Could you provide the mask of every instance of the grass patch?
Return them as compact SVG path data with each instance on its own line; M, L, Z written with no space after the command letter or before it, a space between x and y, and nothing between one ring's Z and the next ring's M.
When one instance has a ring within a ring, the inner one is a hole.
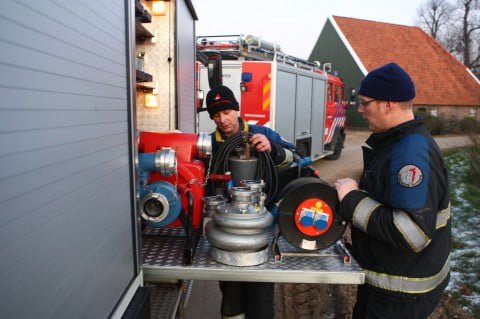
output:
M464 244L463 242L456 240L454 237L452 240L452 250L458 250L466 248L465 242Z
M478 246L480 242L480 233L478 230L480 223L480 187L471 181L471 161L475 158L472 154L470 149L463 149L444 154L445 162L448 168L451 197L452 221L452 249L451 272L451 280L447 289L457 302L476 317L480 319L480 252L478 252Z
M464 150L461 151L466 158L467 162L467 171L466 178L468 183L475 185L478 189L480 186L480 137L476 136L471 136L470 138L472 141L472 145Z
M465 176L465 190L463 194L463 198L474 206L479 207L480 207L480 188L477 186L469 183L469 178Z

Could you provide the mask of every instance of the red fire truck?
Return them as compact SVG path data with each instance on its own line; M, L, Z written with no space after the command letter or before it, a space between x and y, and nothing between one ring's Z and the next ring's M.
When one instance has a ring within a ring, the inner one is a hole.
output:
M328 72L332 66L326 62L321 69L320 63L297 58L283 53L278 45L265 41L258 37L237 35L233 36L197 36L197 53L208 57L220 56L222 71L221 82L233 90L240 104L240 115L249 123L267 126L277 131L286 139L294 143L302 156L307 156L314 160L321 158L338 159L342 151L345 135L347 102L345 96L345 86L341 78ZM199 64L199 89L206 94L212 84L211 67ZM214 125L206 113L199 113L198 131L204 132L213 131Z

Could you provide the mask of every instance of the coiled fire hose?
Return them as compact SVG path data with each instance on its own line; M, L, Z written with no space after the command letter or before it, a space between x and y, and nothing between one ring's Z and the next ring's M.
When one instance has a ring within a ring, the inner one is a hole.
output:
M244 132L239 132L229 137L212 158L211 169L211 174L219 174L221 175L231 171L229 165L229 158L237 153L238 148L249 148L249 140L253 134ZM266 206L274 202L278 191L278 174L271 156L269 152L257 152L258 162L255 179L261 180L265 181L265 193L267 197L265 204ZM213 181L209 178L207 186L207 191L209 195L214 195L216 189L220 186L218 181Z

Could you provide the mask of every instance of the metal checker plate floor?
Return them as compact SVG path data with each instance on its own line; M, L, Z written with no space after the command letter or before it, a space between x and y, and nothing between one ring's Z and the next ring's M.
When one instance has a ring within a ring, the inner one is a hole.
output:
M151 307L151 319L166 319L175 318L176 313L178 306L179 301L182 292L181 287L177 284L168 283L162 284L151 285L151 293L150 297Z
M301 257L289 256L277 263L270 248L268 262L257 266L241 267L225 265L217 262L210 257L210 245L203 235L201 238L192 265L186 266L182 264L182 256L185 237L181 237L183 231L176 229L164 229L146 233L154 236L144 236L142 248L144 279L153 282L171 279L211 280L234 281L282 282L309 283L344 284L363 284L365 275L363 271L354 259L348 264L343 263L343 258L339 256ZM338 254L332 246L316 253L329 254ZM279 246L285 245L281 236Z

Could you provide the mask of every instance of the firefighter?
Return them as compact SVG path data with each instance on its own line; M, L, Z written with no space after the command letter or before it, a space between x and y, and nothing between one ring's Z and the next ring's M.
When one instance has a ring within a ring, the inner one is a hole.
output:
M251 145L253 145L258 152L269 152L276 166L289 165L293 160L293 154L294 146L290 143L282 139L278 133L264 126L250 125L238 116L239 105L232 91L228 88L224 86L219 86L209 91L206 98L207 111L217 127L212 134L212 150L214 154L229 136L242 131L249 132L253 134L250 140ZM225 318L273 318L274 314L273 299L274 287L274 283L242 282L220 282L220 287L222 294L221 315Z
M253 134L250 140L251 145L255 146L256 150L260 152L269 151L276 166L288 165L293 162L293 152L295 146L283 139L278 133L266 127L257 125L250 125L238 116L239 105L232 91L227 86L218 86L208 92L206 99L207 109L211 119L214 121L217 127L214 133L212 133L212 149L214 153L227 138L236 133L243 131L249 132Z
M369 147L363 147L364 168L359 183L351 178L338 179L335 184L340 202L339 209L344 218L352 224L352 243L354 256L366 272L365 285L359 286L352 318L426 318L437 305L449 280L450 272L449 264L450 256L451 224L449 190L447 172L440 150L421 119L415 118L413 112L414 84L409 75L396 63L390 63L369 72L361 83L359 91L360 105L358 109L372 132L366 143Z

